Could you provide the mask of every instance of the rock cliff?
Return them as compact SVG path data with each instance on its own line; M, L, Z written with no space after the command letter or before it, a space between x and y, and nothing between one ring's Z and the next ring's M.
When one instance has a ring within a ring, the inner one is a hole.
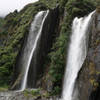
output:
M17 66L21 53L24 48L27 37L29 32L29 28L31 23L33 20L38 11L50 9L50 12L45 21L44 24L42 31L42 36L41 36L38 44L39 46L36 50L34 55L33 56L32 62L30 68L28 78L28 85L31 87L34 83L34 86L38 88L42 88L42 91L30 91L30 92L26 90L24 92L18 93L10 93L6 92L4 93L0 93L0 100L6 100L4 95L10 95L10 99L8 100L49 100L53 95L53 100L57 100L55 96L60 96L61 94L63 82L64 72L66 61L67 51L69 43L69 38L71 34L71 30L72 22L75 17L83 17L88 14L94 10L96 10L95 13L94 13L90 22L87 34L88 40L89 41L87 45L88 49L87 50L87 56L82 68L79 73L76 83L76 87L74 88L78 89L79 96L78 94L78 96L79 100L100 100L100 9L99 7L96 9L96 4L97 3L92 0L40 0L40 1L33 4L31 4L27 5L24 9L19 12L15 11L14 13L11 13L4 18L4 21L1 28L3 29L0 33L0 87L4 87L5 91L5 87L12 89L16 89L18 88L18 84L17 82L14 86L13 84L18 77L20 72L20 66ZM37 66L35 72L36 70L36 81L32 80L33 74L34 66ZM89 33L89 38L88 36Z
M100 15L99 10L98 8L92 17L92 19L90 23L89 30L89 40L87 53L87 57L80 72L79 71L79 76L77 82L79 90L79 100L99 100L100 98L99 94L100 88Z

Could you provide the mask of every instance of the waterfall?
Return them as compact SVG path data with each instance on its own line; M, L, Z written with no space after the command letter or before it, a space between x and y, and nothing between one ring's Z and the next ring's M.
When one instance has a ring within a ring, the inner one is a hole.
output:
M21 58L19 64L22 68L22 74L23 78L22 76L20 91L22 91L26 88L27 84L27 80L28 74L29 69L32 58L32 57L37 46L37 42L38 42L40 35L41 37L42 29L43 25L45 20L47 16L49 11L40 11L35 17L33 22L32 22L30 30L28 36L27 41L24 47L24 50L23 50Z
M87 35L86 33L88 28L89 22L93 13L92 11L92 13L87 16L88 17L80 18L78 19L77 17L74 19L72 27L72 32L71 39L68 52L67 62L65 74L64 83L62 95L62 100L73 100L73 92L76 79L78 75L78 71L79 72L86 57L87 49L87 45L86 47L87 40L86 42L87 38L86 35ZM78 100L77 97L76 100Z

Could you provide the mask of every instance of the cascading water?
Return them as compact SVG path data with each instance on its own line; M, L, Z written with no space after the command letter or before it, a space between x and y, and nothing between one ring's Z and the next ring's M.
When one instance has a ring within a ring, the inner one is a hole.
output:
M26 43L23 51L22 54L19 64L23 69L22 70L23 75L22 73L23 78L22 76L20 91L22 91L26 88L27 82L28 73L30 65L32 58L32 57L37 46L37 42L38 42L40 35L41 37L42 29L43 25L45 20L47 16L49 11L40 11L35 17L35 18L31 25L30 31L28 36L27 41Z
M31 29L29 34L28 43L26 45L26 53L28 48L29 52L28 50L29 54L28 53L29 57L30 58L28 58L26 63L28 63L26 65L24 77L22 83L21 90L24 90L26 88L27 80L28 73L30 64L31 62L32 56L34 52L37 45L37 43L42 31L43 24L47 16L49 11L47 11L47 13L44 11L42 11L38 13L35 18L33 24L32 22ZM44 13L46 13L45 17L44 15L43 17ZM27 56L25 53L25 58ZM30 51L29 49L30 47ZM33 34L35 35L32 35Z
M73 91L76 79L78 75L78 73L81 68L84 61L86 57L87 49L86 43L87 41L86 34L89 23L90 20L93 13L93 11L90 15L84 18L75 18L73 22L72 31L71 39L69 47L68 54L66 69L64 83L62 96L62 100L73 100Z

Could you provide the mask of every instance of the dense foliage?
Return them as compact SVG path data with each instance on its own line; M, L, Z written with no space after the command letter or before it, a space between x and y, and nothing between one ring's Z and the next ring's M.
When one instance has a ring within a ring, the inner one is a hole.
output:
M22 44L23 46L23 42L25 35L27 35L29 31L30 22L31 23L33 19L35 14L41 9L44 10L46 8L43 4L38 2L39 3L31 4L27 5L24 9L19 12L15 11L12 13L11 13L4 18L4 24L2 29L4 29L0 34L3 34L0 37L1 44L0 47L0 86L4 86L10 84L11 82L12 77L13 75L15 62L16 60L16 58L21 47ZM0 27L1 29L2 24L1 22Z
M1 34L3 30L3 26L5 22L4 19L5 18L0 18L0 32Z

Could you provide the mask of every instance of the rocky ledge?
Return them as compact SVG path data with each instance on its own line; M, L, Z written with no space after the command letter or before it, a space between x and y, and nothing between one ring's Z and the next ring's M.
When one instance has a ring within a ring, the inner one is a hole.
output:
M20 91L12 91L0 92L0 100L58 100L56 96L55 97L51 97L48 93L42 90L37 89L35 90L26 90L22 92Z

